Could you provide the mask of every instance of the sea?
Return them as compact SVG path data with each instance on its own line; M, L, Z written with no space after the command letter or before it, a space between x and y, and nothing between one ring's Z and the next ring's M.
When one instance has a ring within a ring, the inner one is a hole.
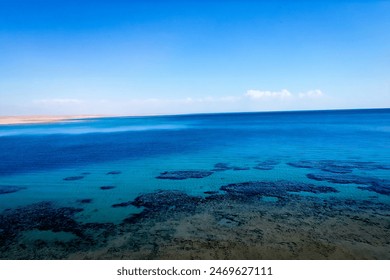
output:
M132 203L137 197L158 191L175 191L203 199L210 195L223 194L222 186L254 182L292 182L296 184L303 184L309 188L301 191L290 189L286 193L308 198L335 199L358 202L370 201L386 207L390 206L390 109L369 109L363 110L298 111L284 112L234 113L178 115L135 117L110 117L72 120L53 123L6 125L0 125L0 214L3 219L1 231L4 249L13 242L19 244L40 240L48 242L52 239L62 241L73 238L66 230L31 225L23 227L33 206L48 203L56 209L80 209L74 215L74 221L81 224L106 224L119 225L127 218L139 215L145 209ZM259 198L259 203L275 203L283 199L280 194L254 192ZM324 192L310 191L310 186L331 187L334 191ZM19 227L10 229L5 220L12 215L11 223L19 223ZM3 258L8 258L3 250ZM8 242L13 237L16 241Z

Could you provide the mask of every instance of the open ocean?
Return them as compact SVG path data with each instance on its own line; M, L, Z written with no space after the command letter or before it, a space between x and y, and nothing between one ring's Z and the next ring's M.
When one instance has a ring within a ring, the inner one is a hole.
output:
M390 109L352 110L208 114L146 117L122 117L87 119L46 124L0 125L0 259L118 259L122 258L149 259L191 258L206 259L262 259L390 259Z

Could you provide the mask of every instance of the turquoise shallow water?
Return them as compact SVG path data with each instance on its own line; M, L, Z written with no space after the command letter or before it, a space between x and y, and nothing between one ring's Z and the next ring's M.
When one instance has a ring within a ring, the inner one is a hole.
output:
M262 181L273 182L280 180L331 187L338 192L315 192L308 191L290 192L301 196L350 199L357 201L370 200L390 206L390 109L376 110L223 114L147 117L107 118L50 124L18 125L0 126L0 211L5 217L8 211L41 202L50 202L57 207L70 207L83 209L74 216L76 221L82 223L120 223L125 219L143 210L130 204L125 207L113 207L113 205L133 201L137 196L159 190L179 190L194 196L207 197L207 192L223 193L221 186L246 182ZM155 177L165 173L178 171L211 172L208 176L200 178L163 179ZM274 203L281 199L271 195L264 195L258 200ZM23 233L25 240L29 236L39 236L39 231L33 229ZM328 176L317 181L307 175L311 173ZM334 182L333 177L348 182ZM224 168L218 169L218 164L223 164ZM69 238L65 231L64 239Z

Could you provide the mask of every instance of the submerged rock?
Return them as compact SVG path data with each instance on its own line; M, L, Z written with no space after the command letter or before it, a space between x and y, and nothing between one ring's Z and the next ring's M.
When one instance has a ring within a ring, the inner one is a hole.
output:
M221 187L220 189L232 195L239 196L247 197L249 198L253 196L271 196L283 198L290 192L299 192L322 193L334 193L338 192L335 188L324 186L317 186L312 184L292 182L281 180L276 182L268 181L255 181L239 183L231 184Z
M275 160L267 160L263 161L258 161L258 164L254 167L252 168L259 170L270 170L274 169L275 166L279 164L279 162Z
M87 251L102 245L107 241L109 236L115 235L117 227L112 223L83 223L78 221L76 215L82 211L82 208L67 207L56 207L52 202L42 202L18 208L6 210L0 213L0 259L63 259L73 253L77 253L81 251ZM26 239L25 233L35 232L35 241L30 238ZM51 238L58 233L55 241ZM91 199L85 199L84 202L89 203ZM67 237L74 236L70 239Z
M150 210L157 210L171 208L173 207L177 209L186 209L191 208L197 205L202 199L199 197L191 196L183 192L175 190L158 190L158 191L141 195L134 199L134 200L131 204L137 207L144 207Z
M212 195L220 193L217 191L204 191L204 194Z
M84 176L69 176L71 177L67 177L62 180L66 181L71 181L80 180L84 178Z
M382 164L375 162L369 162L355 161L351 161L353 168L370 171L371 170L390 170L390 165Z
M316 161L312 160L301 160L303 161L291 162L287 163L288 165L299 168L314 169L318 169L326 172L343 174L350 173L354 170L352 165L345 162L329 160L320 160Z
M131 201L127 201L129 202L125 202L114 204L112 206L113 208L124 207L130 206L132 203Z
M0 195L5 194L17 192L21 190L26 189L26 187L15 186L11 185L0 185Z
M353 172L353 169L349 168L350 167L335 166L329 165L331 166L322 167L321 170L325 172L335 173L340 174L345 174Z
M107 172L106 175L118 175L122 173L121 171L109 171L111 172Z
M319 166L317 161L303 160L299 161L293 162L288 162L287 165L289 165L293 167L300 168L308 168L306 169L316 168L321 167Z
M374 162L369 162L346 160L300 160L302 161L291 162L287 163L288 165L299 168L314 169L318 169L322 171L333 173L343 174L352 173L354 169L363 170L390 170L390 166L384 165Z
M387 184L387 185L373 183L371 186L365 187L357 187L362 190L366 190L378 193L379 194L390 196L390 185Z
M249 170L251 169L248 167L233 167L232 170L236 171L240 171Z
M355 175L347 174L349 175L341 175L322 173L308 173L310 174L306 174L307 178L318 181L326 181L331 183L344 184L370 184L374 182L378 181L378 179L370 177L366 177Z
M390 180L378 179L373 177L369 177L347 174L348 175L341 174L335 175L337 174L317 173L319 174L314 173L310 173L306 175L309 179L320 181L324 181L332 183L341 184L347 184L366 185L364 186L358 186L359 189L372 191L381 194L386 195L390 195Z
M239 171L246 170L250 170L250 168L248 167L233 166L228 163L218 163L214 165L214 169L210 170L216 172L230 170Z
M217 163L214 165L214 169L211 170L213 171L222 171L231 170L233 167L228 163Z
M113 189L116 187L114 186L101 186L100 189L103 190L108 190Z
M195 179L207 177L213 174L213 172L212 171L198 170L187 170L185 171L167 171L160 173L161 174L155 178L160 179L180 180L181 180L193 178L197 178Z
M57 208L53 207L52 203L48 202L43 202L24 207L18 208L3 212L0 216L0 227L2 230L0 233L0 245L10 242L16 237L24 231L36 229L41 230L50 230L54 232L69 232L79 236L83 235L80 225L74 220L73 216L78 213L84 210L80 208L65 207Z
M88 204L92 202L92 199L81 199L79 200L76 201L82 204Z

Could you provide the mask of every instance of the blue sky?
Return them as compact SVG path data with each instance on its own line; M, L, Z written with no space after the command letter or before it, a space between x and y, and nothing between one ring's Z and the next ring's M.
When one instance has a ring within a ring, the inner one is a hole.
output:
M44 1L0 0L0 115L63 114L118 114L123 115L255 111L390 107L390 1L170 1Z

